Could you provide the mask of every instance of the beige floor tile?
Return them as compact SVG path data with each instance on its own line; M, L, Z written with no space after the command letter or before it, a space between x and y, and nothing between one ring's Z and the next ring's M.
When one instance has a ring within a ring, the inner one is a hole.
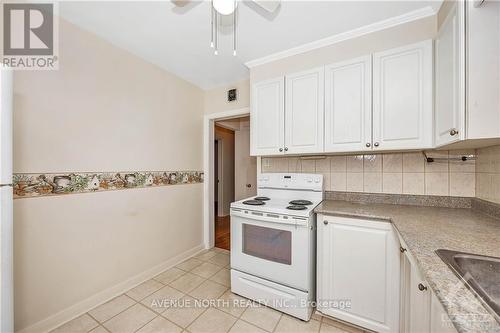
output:
M258 305L252 305L247 308L241 317L242 319L259 327L270 332L273 331L281 317L281 313L273 309L264 306Z
M179 290L185 293L187 293L191 291L197 287L203 282L205 281L205 279L197 275L190 273L186 273L174 281L168 284L174 288Z
M320 328L320 322L315 320L311 320L307 322L297 319L287 315L282 315L282 316L274 332L279 333L317 333Z
M205 278L208 278L214 275L220 270L223 269L219 266L211 263L206 262L191 270L191 273L201 276Z
M99 306L89 311L90 315L97 320L102 323L133 305L135 301L129 297L125 295L120 296L115 298L110 301Z
M311 317L311 319L319 321L321 321L323 316L318 312L316 311L314 311Z
M188 327L196 318L204 312L207 308L206 306L190 296L187 295L180 299L177 306L173 306L165 310L161 315L171 321L180 326L184 328Z
M109 333L108 329L107 331L103 326L99 326L95 328L91 331L88 333Z
M230 255L223 253L217 253L216 255L207 260L207 261L217 265L220 266L224 267L228 265L230 262Z
M176 266L175 267L185 271L189 271L198 266L202 264L202 261L195 258L191 258L181 263Z
M166 286L149 296L142 300L142 304L156 312L161 313L171 306L179 299L185 295L182 292L173 288L169 286Z
M213 308L209 308L188 327L187 331L194 333L221 333L228 332L232 325L236 322L237 318L218 310Z
M164 284L168 284L173 281L175 280L186 272L182 270L174 267L165 271L154 277L154 279Z
M205 261L206 261L211 258L217 254L217 252L212 250L207 250L203 252L202 252L194 257L200 260Z
M263 330L242 320L238 320L233 326L230 330L229 333L265 333L267 332Z
M349 332L337 327L329 325L325 323L321 323L320 331L318 332L323 333L349 333Z
M84 333L88 332L100 324L92 318L87 314L84 314L62 325L51 332L52 333Z
M130 308L114 317L102 325L112 333L130 333L134 332L146 324L154 318L155 318L156 314L152 311L140 304L136 304Z
M247 299L235 294L228 290L218 299L220 300L217 304L218 309L234 316L239 317L245 310L251 302L251 301Z
M163 318L159 316L147 324L137 331L137 333L178 333L182 331L182 328Z
M339 332L360 333L364 332L362 331L364 330L354 326L352 326L347 324L327 317L323 317L322 324L327 324L325 325L333 326L340 330ZM336 332L338 331L334 331L332 332Z
M155 280L152 279L147 281L128 291L126 294L127 295L137 301L139 301L165 286L163 284Z
M227 287L230 287L231 280L230 277L230 270L225 268L224 268L211 277L210 280L218 283Z
M220 297L227 289L227 287L211 281L207 280L187 294L198 299L210 299L208 300L214 299L214 300Z
M225 249L214 247L212 250L216 252L221 253L230 254L230 251Z

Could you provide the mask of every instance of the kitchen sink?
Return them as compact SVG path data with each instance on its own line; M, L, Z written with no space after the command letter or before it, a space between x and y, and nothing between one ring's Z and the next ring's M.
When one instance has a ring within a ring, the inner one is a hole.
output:
M490 310L497 321L500 322L500 258L454 251L443 249L439 249L434 252L449 266L450 266L453 272L466 283L467 287L473 291L484 303Z

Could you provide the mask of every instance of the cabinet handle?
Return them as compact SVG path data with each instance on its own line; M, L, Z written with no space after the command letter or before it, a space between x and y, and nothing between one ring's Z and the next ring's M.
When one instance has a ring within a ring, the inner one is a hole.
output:
M379 142L375 142L374 145L376 147L380 146L379 145Z
M328 225L329 222L325 220L323 222L324 225Z
M371 143L366 143L366 147L369 147L367 148L371 147Z
M459 132L455 129L451 129L450 131L450 135L453 136L457 135L458 133Z
M401 245L400 248L400 252L403 253L407 251L407 249L402 247Z
M283 148L279 148L279 152L283 152Z
M426 291L427 289L428 288L421 283L418 284L418 289L421 291Z
M285 151L288 151L288 147L285 147Z

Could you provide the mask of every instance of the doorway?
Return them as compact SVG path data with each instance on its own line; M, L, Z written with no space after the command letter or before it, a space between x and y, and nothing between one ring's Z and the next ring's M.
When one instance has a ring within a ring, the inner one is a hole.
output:
M223 120L214 121L214 134L213 149L214 153L213 166L214 173L213 196L214 216L213 214L214 228L214 246L226 250L230 250L230 206L232 202L237 201L252 196L256 194L256 184L257 162L255 157L250 156L250 121L248 116Z

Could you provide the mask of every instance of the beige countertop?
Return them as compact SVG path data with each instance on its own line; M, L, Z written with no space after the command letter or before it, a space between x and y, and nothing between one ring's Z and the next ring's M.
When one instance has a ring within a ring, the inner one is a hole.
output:
M382 220L391 221L407 245L410 252L416 260L422 273L447 312L459 332L500 332L500 325L481 303L463 283L437 255L434 251L440 248L491 256L500 257L500 221L471 209L430 207L384 204L358 203L344 201L324 200L314 211L321 214Z

